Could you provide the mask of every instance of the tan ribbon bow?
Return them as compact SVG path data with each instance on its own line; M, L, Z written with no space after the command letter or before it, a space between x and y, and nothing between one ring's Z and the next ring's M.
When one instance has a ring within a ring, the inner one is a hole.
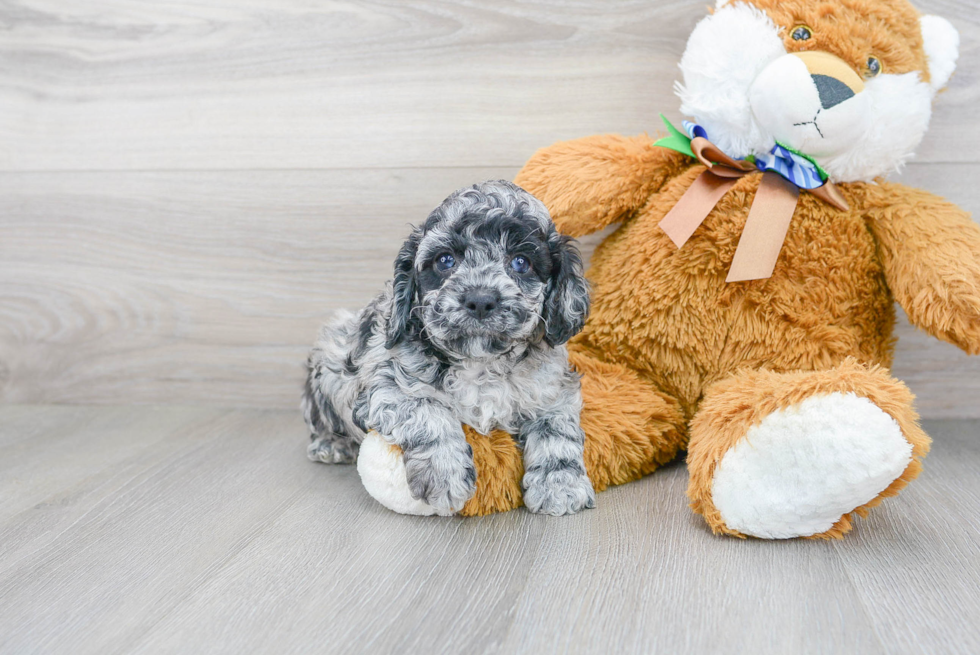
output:
M764 279L771 277L798 201L799 188L778 174L770 171L765 171L738 243L726 281L731 282ZM732 159L706 138L697 136L690 143L694 156L707 167L698 177L658 225L679 248L684 245L724 195L740 177L758 171L751 162ZM839 190L829 180L821 186L808 191L838 209L845 211L850 208Z

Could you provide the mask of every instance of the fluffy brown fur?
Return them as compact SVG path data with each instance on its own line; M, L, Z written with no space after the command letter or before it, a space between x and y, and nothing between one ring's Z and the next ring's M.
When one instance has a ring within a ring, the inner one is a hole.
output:
M573 344L609 360L622 362L656 384L659 390L678 400L690 420L707 385L746 367L783 371L828 369L850 356L871 364L889 365L892 357L894 313L882 263L877 254L877 244L865 220L868 184L842 185L841 190L853 209L842 213L808 194L802 195L772 278L728 285L725 279L761 175L745 176L734 185L684 247L679 250L659 227L660 221L705 167L677 153L654 147L647 137L631 140L661 154L663 165L677 173L650 196L608 220L625 222L596 249L589 274L593 289L593 316ZM578 174L575 159L588 159L598 137L560 145L568 165L561 169L553 156L546 166L536 155L519 175L519 182L542 196L560 230L581 235L584 223L578 219L579 202L568 193L556 193L549 179L562 178L567 186ZM610 137L610 143L621 143L620 137Z
M715 467L729 449L733 446L755 425L772 412L790 407L814 395L836 392L851 393L867 398L896 420L912 447L912 460L902 474L875 499L845 515L829 530L810 538L839 538L852 528L852 513L864 516L885 497L897 495L921 470L921 460L929 451L930 439L918 426L918 417L912 408L913 396L905 385L893 379L881 367L867 367L850 358L838 366L826 371L779 373L768 371L744 370L708 388L691 427L690 453L688 460L690 479L688 491L692 509L704 517L714 532L744 537L741 533L727 527L713 503L711 485Z
M880 59L883 72L900 74L918 70L926 82L929 78L919 22L920 15L910 3L902 1L860 0L752 0L751 4L765 11L777 25L790 27L804 25L812 29L813 37L806 41L793 41L791 28L784 31L784 44L788 52L808 50L823 50L833 53L859 71L864 69L869 52L874 52Z
M701 445L728 443L736 433L716 409L703 414L706 393L739 386L749 371L766 371L773 388L759 392L755 407L745 404L740 429L766 416L766 407L778 408L802 398L792 387L779 388L780 375L799 375L813 392L858 390L897 419L917 459L878 498L853 512L862 516L885 497L894 495L918 474L929 440L917 427L911 397L903 385L885 375L893 354L894 297L919 327L974 354L980 346L980 229L961 209L926 192L891 183L839 185L851 209L841 213L808 194L802 194L772 278L726 285L725 278L761 176L740 178L683 248L677 249L657 225L704 168L678 153L654 147L647 136L630 139L597 137L554 145L531 158L516 180L544 200L560 230L579 236L620 220L623 224L596 249L589 274L593 289L593 316L570 348L628 367L682 407L686 421L698 414L691 431L703 436L690 445L692 507L717 531L729 533L706 497L717 453L700 451ZM603 189L595 174L596 149L608 164L609 185ZM840 537L852 527L850 513L820 537ZM583 162L590 162L585 194L575 193ZM613 194L620 200L603 213L589 205ZM863 384L855 386L853 367L868 371ZM645 175L634 167L639 160L651 167ZM615 149L631 155L621 160L609 157ZM623 194L624 179L638 181ZM635 153L644 148L651 152L644 158Z
M865 193L869 205L866 215L868 225L877 242L879 256L889 288L914 324L938 338L956 345L970 354L980 354L980 237L976 225L962 209L927 192L894 184L884 183L878 186L868 186Z
M930 440L919 428L908 389L886 373L893 356L894 300L898 301L915 325L974 354L980 351L980 228L960 209L926 192L888 183L838 185L851 209L842 212L803 192L771 279L727 284L725 280L761 176L754 173L739 179L680 250L657 226L705 167L679 153L655 146L646 137L596 136L555 144L536 153L515 180L545 202L560 232L580 237L620 221L622 225L595 250L589 275L593 288L593 312L583 332L569 344L573 364L582 374L587 468L597 490L643 476L688 447L691 505L716 532L742 536L725 526L710 497L714 468L728 449L766 416L815 394L850 392L869 399L895 420L912 446L913 462L880 496L842 516L832 528L814 538L839 537L851 528L852 519L896 493L918 474ZM917 71L928 77L917 13L908 3L867 0L753 0L781 26L808 25L815 39L795 43L786 28L787 50L830 50L860 71L870 50L879 55L886 73ZM465 513L485 513L519 504L519 456L493 454L517 448L501 437L492 449L475 449L480 488ZM487 475L508 481L503 487L486 481Z
M582 389L584 404L581 421L587 436L584 459L587 471L596 491L637 479L674 458L684 442L683 418L677 403L656 391L654 386L623 366L601 362L583 353L573 353L569 359L583 376ZM521 505L522 457L512 437L501 430L484 436L465 426L467 440L473 448L477 475L477 492L459 513L465 516L482 515L512 509Z
M510 434L496 429L488 435L482 435L468 426L463 426L466 439L473 449L474 460L477 472L477 488L473 497L467 502L459 513L463 516L477 516L509 510L522 505L522 495L521 482L524 472L522 455Z

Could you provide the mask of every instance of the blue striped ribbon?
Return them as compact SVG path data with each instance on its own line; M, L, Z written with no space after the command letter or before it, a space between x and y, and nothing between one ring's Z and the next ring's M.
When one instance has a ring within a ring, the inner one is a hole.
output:
M791 151L776 143L769 153L754 156L754 165L761 171L774 171L800 188L810 190L823 186L826 180L815 163L801 155ZM703 127L690 121L682 121L683 126L692 139L699 136L708 139L707 134Z

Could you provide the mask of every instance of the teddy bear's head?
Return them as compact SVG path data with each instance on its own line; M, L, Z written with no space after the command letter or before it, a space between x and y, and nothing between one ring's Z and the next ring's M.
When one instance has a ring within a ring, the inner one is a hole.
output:
M768 153L776 143L813 158L835 182L869 180L896 170L909 158L928 127L932 99L951 77L958 53L958 33L946 19L921 15L906 0L720 0L712 14L701 20L691 35L681 62L683 81L676 89L682 101L681 111L705 128L709 139L733 158Z

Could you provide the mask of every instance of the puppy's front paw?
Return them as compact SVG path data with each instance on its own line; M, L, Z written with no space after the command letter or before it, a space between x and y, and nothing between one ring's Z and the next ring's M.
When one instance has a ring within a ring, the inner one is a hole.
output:
M426 503L441 513L457 513L473 495L476 488L476 473L472 458L472 449L465 443L465 449L442 449L420 453L405 453L406 478L413 497Z
M582 509L595 507L595 493L591 482L585 473L567 468L546 472L540 469L527 471L523 480L525 506L532 512L557 516L575 513Z

